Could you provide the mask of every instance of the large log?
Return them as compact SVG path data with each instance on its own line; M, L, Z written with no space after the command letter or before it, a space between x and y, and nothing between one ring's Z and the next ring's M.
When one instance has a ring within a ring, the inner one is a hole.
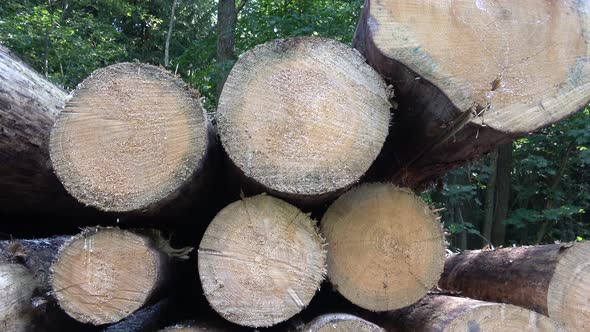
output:
M307 324L301 329L301 332L330 332L334 331L345 332L385 332L385 330L377 325L356 316L348 314L338 313L340 314L325 314L317 317Z
M511 305L479 301L471 299L440 295L429 295L411 307L405 308L388 315L388 326L391 331L408 332L462 332L467 331L474 332L478 331L529 332L566 332L561 326L547 317L526 309Z
M209 303L222 317L236 324L253 327L264 327L273 325L288 319L302 310L311 300L325 276L325 267L326 253L323 247L324 243L313 220L295 207L279 199L264 194L240 200L229 205L218 213L207 229L200 243L198 255L199 274L205 295Z
M502 144L559 120L585 107L590 100L590 63L589 58L590 36L587 27L590 22L586 2L573 0L532 2L506 0L494 1L456 1L366 0L353 44L366 58L368 62L394 86L399 106L384 156L381 172L401 185L419 188L448 171Z
M208 136L208 123L197 92L190 89L178 78L160 68L143 64L121 63L97 70L74 90L73 96L59 116L51 134L50 145L51 159L57 175L69 193L81 202L105 211L128 212L153 211L176 199L187 186L194 181L204 166L207 148L211 140Z
M389 184L364 184L344 194L329 207L321 222L321 230L328 243L328 277L336 289L346 298L356 305L372 311L382 311L398 309L414 303L424 296L437 283L443 268L445 251L443 234L439 220L426 203L409 191L401 189Z
M86 230L65 242L51 267L51 278L50 283L54 294L60 306L68 315L81 322L99 325L117 322L155 300L170 277L169 268L169 248L164 240L158 237L112 228L95 228Z
M449 256L446 261L444 272L439 283L442 289L460 292L466 296L489 301L508 303L525 307L546 315L561 323L570 331L583 331L590 325L590 305L588 301L590 297L590 242L572 244L558 244L524 247L505 248L492 251L475 251Z
M218 107L218 125L221 141L230 158L251 182L274 194L295 202L314 204L329 198L358 181L379 154L388 132L390 117L390 105L386 86L382 79L374 70L364 63L364 59L354 50L338 42L323 38L294 38L277 40L258 46L242 55L233 68L223 88Z
M63 107L68 97L66 92L48 81L5 48L0 45L0 209L2 213L60 212L65 207L71 208L75 201L69 197L54 174L50 164L48 143L51 129L59 112Z

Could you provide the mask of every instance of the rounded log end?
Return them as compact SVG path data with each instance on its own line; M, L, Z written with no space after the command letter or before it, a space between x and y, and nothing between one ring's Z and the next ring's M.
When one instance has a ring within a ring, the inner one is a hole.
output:
M581 331L587 329L590 324L590 242L574 243L569 249L567 244L560 249L566 251L558 262L550 282L547 297L547 303L548 315L555 320L563 323L566 329L570 331Z
M221 141L231 160L251 179L280 195L300 195L317 196L332 193L357 182L377 157L387 136L391 115L387 89L383 80L355 50L338 42L323 38L298 37L277 40L258 46L241 56L233 68L223 88L218 107L218 125Z
M560 325L548 317L527 309L521 307L505 304L495 304L487 303L483 305L478 306L454 319L443 331L448 332L481 331L494 331L517 332L527 331L544 332L566 332Z
M445 249L442 229L437 217L427 204L410 191L398 188L392 185L375 183L363 185L353 189L336 200L323 217L321 224L322 233L328 242L328 278L342 295L355 304L372 311L382 311L398 309L414 303L424 296L430 289L436 285L443 270Z
M99 325L116 322L126 317L144 305L155 291L164 277L161 266L165 259L148 238L131 232L114 228L88 230L64 244L59 253L57 260L52 266L51 286L59 305L68 315L81 322Z
M295 207L281 200L265 195L258 195L232 203L219 212L208 227L199 246L198 259L199 274L206 298L212 307L228 321L245 326L256 327L267 327L286 320L301 311L311 300L325 277L325 266L326 254L323 241L313 220Z
M79 85L66 107L59 115L50 136L50 154L55 172L69 193L81 202L105 211L125 212L145 209L168 199L198 171L207 147L207 126L206 119L196 92L192 91L178 78L155 66L132 63L120 63L100 69Z
M18 264L4 263L0 263L0 327L3 331L24 332L28 331L32 328L33 312L31 299L34 291L37 287L37 283L32 274L26 267Z
M336 331L343 332L385 332L385 330L377 325L358 317L348 314L326 314L316 318L303 327L303 332L332 332Z

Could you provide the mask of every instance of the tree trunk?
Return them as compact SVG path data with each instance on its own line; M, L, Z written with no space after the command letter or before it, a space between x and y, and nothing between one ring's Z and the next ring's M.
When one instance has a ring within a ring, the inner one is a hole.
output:
M169 27L166 39L165 45L164 66L167 67L169 66L169 51L170 41L174 25L174 19L176 7L179 0L173 0L170 19L169 23Z
M56 213L75 213L75 201L69 197L52 171L49 159L48 143L50 131L59 112L63 107L68 97L67 93L48 81L0 45L0 76L3 82L10 82L0 87L0 189L0 210L5 213Z
M338 313L336 314L325 314L317 317L307 324L300 330L303 332L326 332L330 331L349 332L385 332L385 330L377 325L358 317L348 314L342 314Z
M512 143L499 146L496 164L496 174L495 193L494 198L495 200L493 216L493 224L491 238L491 242L497 247L505 244L506 228L505 219L507 218L509 210L511 174L512 170Z
M156 211L185 194L198 179L203 177L208 150L214 143L212 128L200 103L198 93L187 88L183 82L166 71L150 65L123 63L97 70L79 86L59 117L52 131L50 140L51 158L56 173L65 187L78 201L104 211L127 212Z
M219 98L228 75L236 59L235 50L235 31L237 20L236 4L234 0L219 0L218 4L217 31L218 35L217 44L217 55L216 60L219 72L219 77L217 83L217 87L216 96Z
M590 307L587 298L590 282L587 277L590 272L590 242L573 244L559 244L525 247L504 248L492 251L475 251L463 254L453 255L447 258L444 272L439 283L439 287L446 290L461 292L463 295L482 300L506 303L522 306L546 315L563 324L569 331L583 331L590 323Z
M392 130L390 150L384 152L381 175L405 186L421 189L441 175L503 144L557 121L585 107L590 100L590 62L586 61L590 35L583 32L589 23L588 13L583 2L574 0L529 4L508 0L503 0L482 4L477 1L444 2L386 1L366 0L353 44L382 75L394 86L399 106Z
M565 332L559 325L547 317L517 306L480 301L464 298L441 295L429 295L413 306L396 311L391 315L393 319L391 331L408 332L429 332L500 331L511 332L528 331Z
M219 100L218 113L218 124L221 141L230 158L246 177L273 194L294 201L323 202L341 192L358 181L378 155L387 135L390 121L388 93L382 78L366 64L361 56L348 47L335 41L322 38L299 37L273 41L256 47L240 57L228 79Z
M96 228L87 230L65 242L51 267L51 276L50 285L61 308L69 315L80 322L98 325L113 323L125 318L154 300L169 278L169 258L172 252L164 239L157 236L146 235L113 228Z
M443 268L445 250L443 235L438 217L430 209L428 205L412 193L389 184L367 184L358 187L344 194L332 204L324 215L321 224L322 233L328 244L328 277L338 292L353 303L363 308L374 311L384 311L397 309L413 304L425 295L431 288L435 287Z
M481 246L485 246L487 244L486 240L491 242L494 218L494 214L496 186L497 170L498 151L494 150L490 155L490 172L486 187L485 194L485 209L483 229L483 236L485 239Z
M293 316L302 310L311 300L325 277L325 264L326 254L323 241L310 217L291 205L272 196L260 195L232 203L218 213L209 226L200 243L198 257L198 270L205 295L212 308L228 321L245 326L256 327L272 326Z

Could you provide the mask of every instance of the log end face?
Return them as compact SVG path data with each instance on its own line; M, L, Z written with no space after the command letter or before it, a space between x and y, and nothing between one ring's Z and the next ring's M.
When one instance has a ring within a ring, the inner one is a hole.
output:
M473 332L495 331L518 332L526 331L543 332L566 332L560 325L548 317L527 309L507 304L496 304L474 301L481 304L466 312L451 322L444 330L446 332L462 332L466 331Z
M199 273L205 295L211 306L226 319L240 325L254 327L264 327L271 326L292 317L308 305L324 278L326 254L323 243L314 222L305 214L293 206L281 200L265 195L259 195L234 202L219 212L207 229L199 247L198 259Z
M414 303L424 296L438 281L443 269L445 251L442 230L437 217L432 211L429 206L412 193L389 184L367 184L356 188L340 197L327 211L321 223L322 231L328 242L328 277L342 295L352 302L366 309L374 311L382 311L398 309Z
M338 42L322 38L291 38L271 42L257 47L242 56L232 70L221 94L218 112L220 137L224 147L235 164L250 178L275 192L294 195L322 195L345 188L358 181L378 155L388 133L390 118L390 108L387 89L381 77L366 64L358 52Z
M206 119L196 93L188 89L180 79L157 67L141 64L122 63L110 66L97 71L80 85L57 120L50 137L50 155L56 173L70 194L83 203L107 211L123 212L141 210L171 197L177 189L187 182L199 168L207 145Z
M37 283L28 269L21 265L8 263L0 263L0 328L4 331L25 332L31 329L33 317L33 311L31 299L34 291L37 287Z
M569 247L571 245L564 245L561 250L565 251L557 264L556 268L550 283L547 298L548 315L555 320L562 323L568 331L581 331L587 329L590 324L590 242L586 242L576 243Z
M116 322L126 317L144 305L159 285L162 276L159 270L162 258L160 252L154 249L148 238L126 231L113 228L89 230L65 243L61 249L57 260L52 266L51 286L59 304L68 315L81 322L99 325Z
M385 332L385 330L377 325L358 317L347 314L326 314L316 318L305 326L304 325L303 332L332 332L336 331L343 332Z

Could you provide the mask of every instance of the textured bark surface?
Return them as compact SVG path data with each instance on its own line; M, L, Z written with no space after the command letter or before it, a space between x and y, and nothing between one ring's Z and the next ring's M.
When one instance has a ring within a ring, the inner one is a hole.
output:
M439 220L426 203L409 191L398 188L390 184L365 184L349 191L336 200L328 209L321 222L321 230L328 243L328 276L332 284L342 295L355 304L368 310L383 311L398 309L413 304L425 295L431 288L435 287L443 268L445 252L443 234Z
M490 251L475 251L448 256L444 271L439 283L439 287L446 290L456 291L473 298L490 301L514 304L542 313L561 323L570 331L582 330L590 323L590 306L588 302L590 291L590 276L588 271L590 252L590 243L572 244L559 244L536 246L507 248Z
M199 274L205 296L212 307L228 321L245 326L256 327L264 327L271 326L288 319L301 311L312 299L324 278L326 254L323 241L314 223L310 218L295 207L281 200L265 195L259 195L232 203L219 212L207 229L200 243L198 255Z
M51 286L58 303L68 315L81 322L99 325L116 322L128 316L153 300L157 293L163 286L169 277L167 269L169 265L169 258L158 239L114 228L88 229L64 243L55 262L51 267Z
M54 212L58 211L68 214L74 211L61 210L65 207L72 208L76 201L69 197L53 173L49 157L48 145L50 132L56 118L68 98L68 93L51 83L0 45L0 189L0 210L5 213L10 212L25 212L29 214L37 212Z
M37 287L37 283L34 277L27 268L19 264L5 263L0 263L0 330L4 331L19 332L24 332L29 331L33 325L33 314L32 299L33 293Z
M346 332L385 332L385 330L377 325L358 317L348 314L325 314L320 316L319 316L304 326L301 330L303 332L329 332L333 331Z
M394 86L399 106L380 168L374 169L380 176L392 179L399 184L420 189L439 176L515 138L557 121L585 107L590 99L590 66L588 62L590 37L586 28L590 19L584 2L572 0L556 2L524 3L507 0L490 2L466 1L451 2L441 1L418 2L412 1L366 0L353 44L366 58L368 62Z
M390 114L389 94L382 79L364 60L356 51L335 41L322 38L307 38L302 37L277 40L258 46L242 55L231 71L220 98L218 110L218 125L221 141L230 158L246 177L261 185L273 194L287 199L298 198L321 201L359 181L377 156L388 133Z
M391 331L402 332L463 332L468 331L472 332L479 331L527 332L556 331L566 332L559 325L547 317L526 309L511 305L486 302L471 299L440 295L428 295L415 305L393 312L390 316L392 320L389 327Z
M199 175L205 163L207 148L210 142L208 121L200 103L198 93L189 89L181 80L164 70L150 65L123 63L100 69L79 85L64 110L60 114L52 131L50 140L51 158L56 173L70 194L83 203L105 211L126 212L140 212L158 209L174 200Z

